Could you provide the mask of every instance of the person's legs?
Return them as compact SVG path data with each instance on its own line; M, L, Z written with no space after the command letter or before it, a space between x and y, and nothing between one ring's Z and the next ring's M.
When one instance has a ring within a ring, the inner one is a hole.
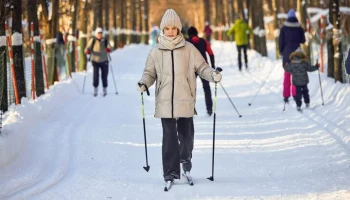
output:
M291 74L287 72L284 72L283 90L283 96L285 101L288 101L289 96L290 98L291 88Z
M247 49L248 45L244 45L243 47L244 57L245 63L245 67L248 68L248 64Z
M309 90L308 89L307 85L303 86L303 95L304 101L307 106L309 106L310 102Z
M94 62L92 62L93 68L93 85L96 89L98 87L99 83L99 67L98 63Z
M169 180L172 181L175 179L179 179L180 177L180 154L178 138L177 133L177 120L172 118L161 118L163 130L162 151L163 172L164 180L167 181Z
M298 107L300 108L302 104L301 97L302 99L302 94L303 86L296 86L296 97L295 99L297 107Z
M211 90L209 82L206 80L201 78L202 83L204 91L205 97L205 99L207 111L207 112L210 116L212 113L213 102L212 101Z
M180 161L182 164L183 171L190 171L192 167L191 159L192 157L192 153L194 142L194 130L193 117L189 118L179 118L177 122L178 130L178 136L180 143Z
M242 46L237 45L238 57L238 65L240 71L242 67L242 63L241 56Z
M108 77L107 79L108 75L109 65L108 61L107 61L103 63L101 63L101 72L102 72L101 76L103 88L107 88L108 84Z

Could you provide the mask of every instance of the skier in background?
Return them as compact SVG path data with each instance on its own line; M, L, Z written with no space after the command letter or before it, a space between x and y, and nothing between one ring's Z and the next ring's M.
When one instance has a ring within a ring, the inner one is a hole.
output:
M207 63L208 63L206 53L207 52L209 56L211 64L211 67L215 69L215 64L214 55L209 43L209 42L203 39L198 37L198 32L196 28L191 26L188 30L188 34L189 38L188 37L187 41L193 44L199 51ZM208 81L202 78L201 79L205 95L205 99L207 111L207 115L211 116L213 111L212 110L213 105L211 91L210 85Z
M298 48L295 52L291 53L290 57L291 63L287 63L287 64L283 66L286 72L291 73L293 78L292 79L293 84L296 88L296 95L295 99L298 111L302 111L301 109L302 101L302 97L303 97L306 107L309 107L310 103L310 99L309 92L307 85L309 82L308 73L306 72L311 72L316 70L320 67L319 66L318 62L315 66L311 66L308 62L307 57L301 48Z
M151 34L152 40L152 44L151 44L153 48L155 46L157 42L156 42L159 35L159 27L157 25L153 25Z
M91 54L91 58L93 67L93 78L94 96L97 96L98 92L99 80L99 72L101 69L101 76L103 88L103 95L106 96L107 94L108 79L107 81L109 63L108 60L108 55L111 51L112 48L109 43L107 39L103 37L103 29L101 28L96 28L95 33L95 37L91 38L87 45L85 50L86 54Z
M204 31L206 39L209 43L211 41L212 29L211 30L210 25L208 21L207 22L206 20L205 25Z
M238 65L240 72L242 69L242 58L241 60L242 55L242 51L243 49L245 65L246 69L248 68L248 61L247 52L249 41L249 35L252 34L252 30L245 21L239 18L238 18L229 30L228 29L227 35L229 36L234 34L234 36L237 48L238 54Z
M281 29L279 37L279 46L280 56L281 54L283 58L283 62L282 65L286 65L285 64L290 62L289 56L293 52L300 47L300 44L305 43L305 38L304 31L301 26L296 17L295 10L291 9L288 13L288 17L286 21ZM289 98L292 92L292 95L295 100L296 96L296 90L295 86L292 85L291 80L291 74L285 71L284 75L283 88L283 92L284 102L289 102Z

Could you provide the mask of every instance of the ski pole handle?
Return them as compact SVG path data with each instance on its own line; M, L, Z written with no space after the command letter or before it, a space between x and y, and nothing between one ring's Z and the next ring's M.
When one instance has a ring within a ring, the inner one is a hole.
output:
M143 85L146 89L147 95L150 96L150 93L148 89L147 85L140 83L137 84L141 87Z

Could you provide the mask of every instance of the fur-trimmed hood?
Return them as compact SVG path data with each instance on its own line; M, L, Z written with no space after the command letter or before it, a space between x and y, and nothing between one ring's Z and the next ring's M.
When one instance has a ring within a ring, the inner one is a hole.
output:
M292 53L291 53L289 57L291 61L307 61L307 57L306 55L300 47L297 50Z

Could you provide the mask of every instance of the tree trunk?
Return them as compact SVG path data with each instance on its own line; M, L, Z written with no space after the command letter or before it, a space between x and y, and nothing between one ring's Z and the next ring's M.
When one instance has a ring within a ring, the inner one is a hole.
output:
M81 32L79 35L79 60L80 58L79 67L79 71L83 71L86 70L87 60L86 55L84 51L86 47L87 43L87 31L88 19L87 6L87 2L85 1L86 2L81 2L82 5L79 7L81 7L80 14L80 20L78 21L82 21L80 24L80 28L79 28Z
M144 18L145 22L145 31L147 32L146 35L146 40L145 38L146 44L149 44L149 35L150 37L149 32L149 0L144 0L145 8L145 15L144 13L145 17L144 15L145 20Z
M216 35L216 39L218 40L222 40L222 35L221 26L223 25L223 21L222 4L222 0L216 0L216 20L215 24L218 28L218 30L215 35Z
M249 22L251 28L252 26L252 29L255 29L258 24L256 18L256 5L250 3L248 8L249 10L249 14L248 12L249 18ZM257 35L254 33L252 41L254 41L251 44L251 48L259 52L260 52L259 49L260 51L258 43L259 39L258 35Z
M238 10L240 11L239 15L240 14L241 19L246 19L244 11L243 0L238 0Z
M280 25L279 20L277 15L279 12L279 0L273 0L273 9L274 13L273 11L274 21L274 30L275 42L276 46L275 44L276 57L277 59L280 58L279 45L279 39Z
M210 0L204 0L204 6L205 14L204 12L205 17L205 21L209 22L210 24L210 13L211 15L210 8Z
M94 3L94 25L93 30L94 30L98 27L103 28L103 18L102 11L103 9L102 4L102 0L95 0Z
M122 31L120 35L120 47L123 47L126 43L126 36L125 32L126 28L126 4L125 0L120 0L120 22L121 26L120 26Z
M105 0L103 1L104 7L104 26L105 32L104 36L108 41L110 38L110 34L109 30L110 32L109 22L110 18L109 20L109 6L110 0Z
M56 63L57 63L55 56L56 54L56 41L46 45L47 64L49 84L52 85L55 83L53 82L58 80L58 71ZM47 34L49 39L53 39L56 38L58 27L58 17L52 17L50 21L48 21L48 27L49 33ZM54 8L58 8L59 6L59 0L52 0L52 7ZM58 9L52 9L52 16L59 16L58 11ZM46 19L48 19L47 16Z
M13 60L15 68L15 75L16 79L19 98L20 103L22 98L22 97L26 97L26 88L25 77L24 73L25 73L23 56L22 31L22 1L20 0L13 0L12 3L13 8L12 9L12 40Z
M0 102L1 104L0 109L5 113L8 109L8 95L7 86L8 88L7 79L7 64L6 47L6 43L2 43L1 45L0 43ZM4 40L5 34L5 22L7 18L7 14L5 8L5 6L0 6L0 35ZM0 0L0 5L5 5L6 1L7 0Z
M138 39L138 43L144 43L142 35L142 29L143 31L142 22L142 8L141 1L138 2L137 17L137 23Z
M77 22L79 5L79 0L72 0L73 6L74 6L74 10L72 14L72 22L71 31L69 34L74 38L78 37L77 36L76 33L77 25L76 27ZM68 45L69 45L67 49L69 49L68 53L69 55L69 60L72 72L75 72L76 66L75 52L76 50L76 42L78 42L77 38L75 41L69 41Z
M131 20L130 18L131 24L131 31L132 29L131 38L131 43L137 43L137 36L135 30L136 32L137 22L137 8L138 10L137 6L137 2L136 1L138 0L131 0L131 7L130 5L131 13Z
M118 48L118 39L116 32L118 24L117 26L118 15L116 15L120 12L117 12L118 7L117 9L118 0L113 0L113 31L114 29L113 34L113 42L114 40L113 45L114 43L113 48L116 49Z
M42 63L41 44L40 40L36 39L34 39L34 49L35 55L34 53L35 72L35 76L36 94L38 97L44 94L45 89L43 71ZM40 38L39 25L37 14L37 0L30 0L32 1L27 1L28 22L30 25L33 21L34 27L34 38ZM30 36L30 32L29 30L29 34Z
M298 0L297 4L298 10L298 11L300 15L299 19L302 26L306 33L307 31L307 21L308 17L307 12L307 0ZM311 53L310 55L311 49L311 43L309 40L312 38L306 38L307 42L308 41L304 46L303 44L303 49L306 54L308 58L309 64L311 61Z
M342 46L341 41L341 26L339 8L339 0L333 0L333 2L331 6L330 5L331 10L330 14L332 15L332 23L334 26L333 31L333 35L334 55L334 77L335 81L338 81L343 82L343 77L342 62L343 56L341 46Z
M127 30L126 39L126 44L131 44L132 42L132 32L131 34L132 28L132 12L131 8L133 1L134 0L126 0L126 25L128 32Z
M228 14L228 21L229 27L233 22L233 11L232 13L233 9L231 8L233 8L232 4L232 0L228 0L228 6L227 4Z
M266 36L265 26L264 22L264 18L261 16L264 16L263 7L263 0L256 0L257 6L258 8L256 13L258 14L255 16L258 22L260 30L262 33L263 34L259 35L259 46L260 52L262 56L267 56Z

